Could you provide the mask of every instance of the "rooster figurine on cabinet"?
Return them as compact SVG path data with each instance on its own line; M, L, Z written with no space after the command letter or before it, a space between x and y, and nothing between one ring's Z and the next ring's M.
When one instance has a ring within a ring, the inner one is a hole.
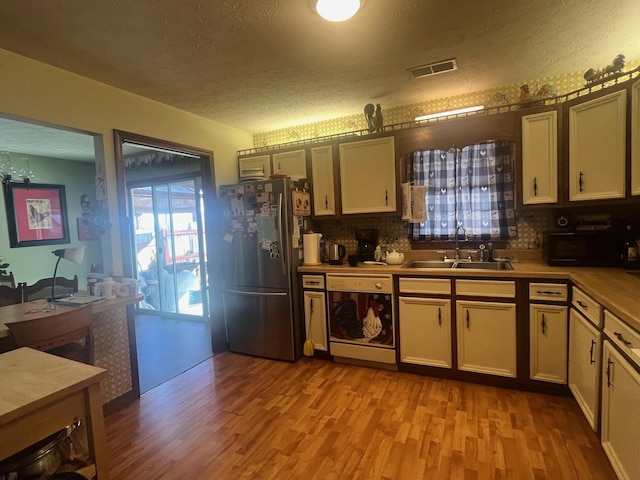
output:
M382 131L383 123L383 117L380 104L375 105L370 103L364 106L364 114L367 122L369 133L377 132L378 131Z

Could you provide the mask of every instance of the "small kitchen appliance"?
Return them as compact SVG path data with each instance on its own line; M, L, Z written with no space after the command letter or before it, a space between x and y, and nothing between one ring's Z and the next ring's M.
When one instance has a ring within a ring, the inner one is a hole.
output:
M355 237L358 243L356 253L360 261L374 261L374 254L378 241L378 233L377 229L360 229L355 231Z
M346 253L345 245L339 244L334 243L329 245L329 264L334 265L339 265L343 263L343 259Z

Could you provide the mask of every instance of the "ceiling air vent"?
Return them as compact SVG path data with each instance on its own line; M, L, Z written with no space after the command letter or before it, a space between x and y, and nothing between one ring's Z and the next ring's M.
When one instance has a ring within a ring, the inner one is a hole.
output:
M416 67L409 69L410 74L415 78L420 78L455 70L457 69L457 63L454 57L454 59L445 60L421 66Z

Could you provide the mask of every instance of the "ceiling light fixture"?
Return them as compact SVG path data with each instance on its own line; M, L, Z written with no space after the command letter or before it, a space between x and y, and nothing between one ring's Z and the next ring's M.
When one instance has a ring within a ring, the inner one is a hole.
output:
M415 121L420 121L449 116L468 113L479 111L485 108L482 104L482 106L474 106L468 107L447 111L429 114L420 116L415 118Z
M342 22L354 16L360 8L363 3L363 0L317 0L315 3L315 9L320 16L325 19L332 22Z

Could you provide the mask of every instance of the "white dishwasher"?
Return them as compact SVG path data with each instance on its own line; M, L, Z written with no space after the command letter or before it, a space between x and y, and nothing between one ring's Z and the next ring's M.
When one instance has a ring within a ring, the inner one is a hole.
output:
M329 349L334 358L352 359L396 365L393 317L393 282L391 274L328 274L326 276L326 286L328 297L328 305Z

